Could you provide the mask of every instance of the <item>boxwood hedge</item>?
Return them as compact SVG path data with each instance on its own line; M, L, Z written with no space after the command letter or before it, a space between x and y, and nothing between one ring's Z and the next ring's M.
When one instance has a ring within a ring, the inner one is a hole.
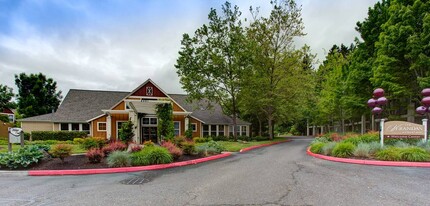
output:
M35 140L54 140L65 141L69 140L73 141L74 138L82 138L87 136L87 132L79 131L33 131L31 134L33 142Z

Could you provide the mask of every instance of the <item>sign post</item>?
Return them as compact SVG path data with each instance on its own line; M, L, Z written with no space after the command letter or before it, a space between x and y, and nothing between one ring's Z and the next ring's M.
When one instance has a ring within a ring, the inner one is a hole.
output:
M428 139L428 128L427 130L428 126L427 128L428 120L429 119L423 119L422 122L424 129L424 139L427 143Z
M20 143L21 147L24 147L24 137L23 130L20 128L8 128L8 151L11 152L12 152L12 144L15 143Z
M384 145L384 125L385 119L382 118L380 121L380 139L381 149Z

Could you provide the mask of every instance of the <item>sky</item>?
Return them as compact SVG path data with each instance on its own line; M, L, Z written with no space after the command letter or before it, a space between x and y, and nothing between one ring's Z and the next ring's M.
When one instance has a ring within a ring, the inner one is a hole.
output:
M58 89L62 91L63 96L71 89L131 91L150 78L168 93L185 93L182 89L174 66L177 58L183 33L193 34L195 30L207 22L207 16L211 7L219 10L225 1L208 0L102 0L0 0L0 84L10 86L17 94L17 88L14 83L14 75L21 73L42 73L56 81ZM335 44L351 44L359 35L355 30L356 22L365 20L368 8L373 6L378 0L300 0L296 3L302 6L302 15L306 36L296 39L295 44L298 48L305 44L309 45L320 61L324 60L326 52ZM259 7L263 16L270 12L270 0L241 1L237 0L230 3L238 5L244 18L250 17L249 6Z

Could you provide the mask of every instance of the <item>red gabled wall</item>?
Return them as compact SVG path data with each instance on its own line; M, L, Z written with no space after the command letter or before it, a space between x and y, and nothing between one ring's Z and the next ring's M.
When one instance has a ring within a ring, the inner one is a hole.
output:
M154 85L150 82L149 82L143 86L131 95L132 96L149 96L146 93L146 88L148 87L152 87L153 89L153 93L152 97L166 97L166 95L162 92Z

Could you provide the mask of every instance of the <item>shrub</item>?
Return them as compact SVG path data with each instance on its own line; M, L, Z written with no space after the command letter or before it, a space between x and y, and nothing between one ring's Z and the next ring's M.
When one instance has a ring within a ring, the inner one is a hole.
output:
M184 154L190 155L194 153L195 151L195 143L192 141L187 141L183 142L180 148L182 149Z
M325 145L326 143L321 142L317 142L317 143L312 144L310 150L312 153L321 154L322 154L322 149Z
M314 138L311 143L312 144L319 142L326 143L330 142L332 140L326 137L316 137L318 138Z
M175 137L174 137L172 142L179 147L182 147L182 143L187 141L186 137L182 136L177 136Z
M397 141L394 145L394 147L401 148L406 148L412 146L407 143L402 141Z
M376 155L374 154L382 149L380 143L378 142L372 142L368 143L369 145L369 154L373 156L374 155Z
M417 143L416 145L421 148L425 149L429 154L430 152L430 141L425 141L424 139L418 142Z
M377 142L379 141L379 133L371 132L372 133L367 133L362 135L358 137L361 141L362 143L366 143Z
M217 141L229 141L229 138L229 137L225 136L211 136L207 138L212 138L212 140ZM233 139L234 139L234 138L232 135L230 138Z
M214 154L218 154L215 148L208 147L205 143L204 145L197 146L195 149L195 150L199 156L203 156L204 157L209 156Z
M163 142L161 146L167 149L171 155L172 155L174 159L177 159L183 155L183 151L178 147L174 144L170 142L166 141L164 142Z
M356 146L360 143L362 142L361 138L357 137L353 137L345 139L341 142L350 143L351 143Z
M126 122L122 124L122 125L118 132L119 139L123 142L129 144L127 143L131 142L134 135L133 129L134 125L132 121L130 121L130 120Z
M367 143L359 143L357 147L355 149L353 153L354 156L359 157L363 157L367 158L370 157L370 145Z
M19 149L18 151L9 153L1 153L0 156L0 167L6 167L10 169L25 168L31 165L39 162L43 157L43 152L36 146L26 146L24 147Z
M38 149L45 150L43 151L48 152L51 148L51 146L46 144L36 144L33 146L36 146Z
M264 141L269 140L269 137L261 136L257 136L253 137L254 140L259 141Z
M133 144L130 146L129 144L129 150L128 151L132 153L141 151L142 150L142 146L137 144Z
M31 134L32 140L54 140L65 141L69 140L71 141L75 138L82 138L87 136L87 132L77 131L33 131Z
M238 136L237 138L238 140L247 141L252 141L252 138L248 136Z
M336 145L332 151L332 155L336 157L348 157L352 156L355 149L355 145L349 142L341 142L337 144Z
M381 150L375 153L375 155L376 159L380 160L389 161L397 161L401 160L401 156L400 153L401 149L400 148L392 147L388 147L386 148Z
M78 144L79 145L83 143L84 142L84 138L74 138L73 140L73 144Z
M33 145L39 145L43 144L46 145L61 144L66 144L66 142L65 141L49 140L37 140L33 141L27 141L26 144Z
M103 157L104 157L104 153L99 149L94 148L90 149L86 154L87 159L88 158L90 163L100 163Z
M335 142L329 142L325 144L322 148L322 154L325 155L331 155L333 148L335 147L337 143Z
M330 133L329 136L330 134L329 138L333 141L338 141L342 140L342 136L337 133Z
M424 149L417 147L409 147L407 148L402 148L400 152L401 160L406 161L417 162L421 162L428 161L430 158L430 154L425 151Z
M107 163L109 167L126 167L131 165L131 154L125 151L113 151L107 158Z
M102 152L107 156L109 154L114 151L123 151L127 149L127 145L122 142L118 142L120 141L116 142L113 142L107 145L106 145L102 148Z
M65 158L70 156L71 155L72 147L71 145L65 144L58 144L54 146L53 147L50 151L50 154L55 158L59 158L64 164L64 160Z
M147 140L149 141L144 141L144 146L147 147L151 147L155 145L151 140Z
M203 137L197 137L193 138L193 141L196 143L204 143L208 141L208 139Z
M88 150L92 148L96 148L100 149L106 144L106 140L102 137L89 137L84 139L81 145L84 149Z
M153 147L147 147L140 151L141 152L132 153L131 156L131 162L133 166L149 165L156 164L161 164L170 163L174 160L172 156L166 148L156 146Z

